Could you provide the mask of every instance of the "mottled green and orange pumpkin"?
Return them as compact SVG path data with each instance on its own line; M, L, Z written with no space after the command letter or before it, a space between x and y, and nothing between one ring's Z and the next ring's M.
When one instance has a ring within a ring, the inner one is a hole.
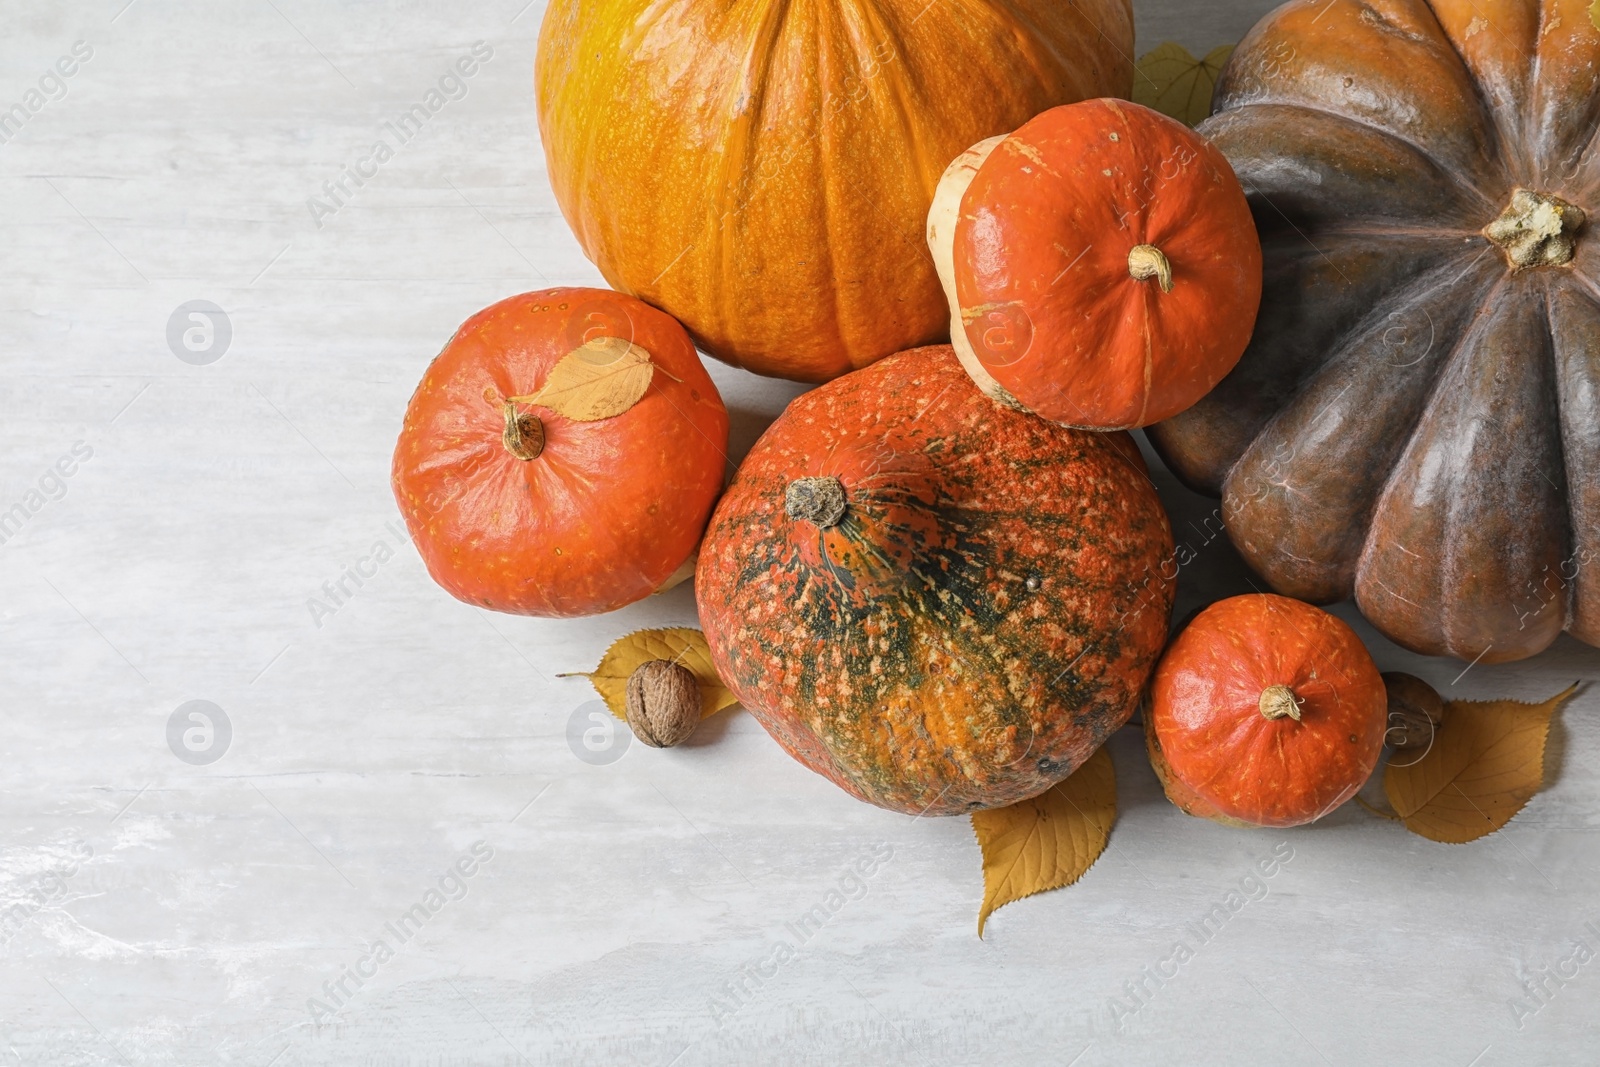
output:
M1071 773L1130 717L1166 636L1173 596L1171 527L1131 437L1067 429L1001 405L979 392L947 345L907 351L798 398L755 446L719 505L701 551L696 584L701 619L717 669L734 693L791 755L861 799L904 813L946 815L1011 804L1042 792Z

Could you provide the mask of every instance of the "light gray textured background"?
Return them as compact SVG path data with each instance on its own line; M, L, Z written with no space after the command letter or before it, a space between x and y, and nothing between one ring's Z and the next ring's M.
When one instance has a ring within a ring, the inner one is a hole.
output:
M401 411L425 364L464 317L497 298L549 284L600 284L556 211L541 165L530 76L543 3L317 3L310 0L99 0L74 5L0 1L0 106L10 107L80 39L94 55L0 152L0 510L22 500L75 445L93 454L0 550L0 907L20 919L0 929L0 1063L9 1064L938 1064L1581 1064L1597 1058L1600 963L1581 966L1519 1030L1512 1004L1584 941L1600 950L1600 692L1584 692L1555 727L1551 784L1505 832L1467 848L1433 845L1351 807L1302 832L1237 832L1186 818L1163 800L1132 730L1113 739L1122 810L1108 852L1078 886L1006 907L978 942L979 858L967 821L901 818L856 802L785 757L747 714L719 716L680 751L628 750L617 763L591 766L568 748L568 720L593 698L584 681L554 675L591 666L611 639L634 628L696 621L689 588L605 618L559 623L486 615L435 589L406 545L319 627L306 603L394 529L387 466ZM315 227L305 203L480 38L494 58L339 214ZM1453 696L1541 697L1600 673L1600 654L1567 640L1532 664L1470 670L1401 653L1364 629L1383 668L1411 668ZM1239 37L1265 5L1168 2L1141 5L1141 50L1173 38L1201 51ZM197 698L224 708L234 732L226 755L207 766L180 762L165 740L173 710ZM168 351L168 317L191 299L223 307L234 335L223 359L192 367ZM714 365L742 452L797 390ZM873 850L888 858L791 961L770 967L774 944ZM493 857L403 946L385 930L479 840ZM1294 857L1203 947L1189 929L1277 847ZM1201 550L1179 607L1248 587L1229 548L1186 534ZM379 939L396 949L323 1028L307 1008ZM1162 482L1181 533L1214 507ZM1196 951L1169 981L1144 978L1182 939ZM1117 1027L1111 1003L1143 980L1149 1003Z

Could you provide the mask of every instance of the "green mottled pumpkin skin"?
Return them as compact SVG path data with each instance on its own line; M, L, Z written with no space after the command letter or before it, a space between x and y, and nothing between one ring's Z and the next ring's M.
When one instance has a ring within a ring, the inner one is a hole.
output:
M1070 774L1131 716L1167 635L1175 574L1171 528L1131 437L1067 429L998 405L976 389L948 345L906 351L798 398L758 442L719 505L700 555L696 583L700 615L715 664L732 691L791 755L862 800L909 814L949 815L1008 805L1039 794ZM826 529L787 514L788 484L805 477L837 477L847 496L843 519Z

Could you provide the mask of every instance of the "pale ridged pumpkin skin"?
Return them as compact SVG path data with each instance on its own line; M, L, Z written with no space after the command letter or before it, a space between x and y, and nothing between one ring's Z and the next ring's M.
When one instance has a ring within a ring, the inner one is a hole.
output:
M820 383L904 348L948 337L949 323L939 283L923 240L923 223L942 171L953 158L981 138L1010 131L1048 106L1131 91L1133 34L1130 0L764 0L741 3L705 0L552 0L542 25L536 76L540 126L552 188L583 249L612 285L669 311L683 322L703 351L758 373Z
M1196 489L1222 496L1227 529L1243 556L1277 592L1322 604L1351 597L1382 633L1414 651L1498 663L1535 655L1565 631L1600 645L1600 141L1600 37L1587 0L1382 0L1295 0L1266 17L1236 50L1218 85L1217 113L1200 128L1228 157L1249 193L1264 245L1266 290L1254 339L1234 372L1194 408L1152 429L1151 438L1177 476ZM1507 209L1519 187L1562 199L1588 213L1570 262L1518 268L1483 231Z
M797 399L753 449L714 514L695 577L700 616L717 668L734 693L791 755L861 799L907 814L945 815L1007 805L1037 795L1070 774L1130 717L1167 634L1176 572L1169 523L1131 437L1069 430L999 405L979 392L946 345L899 354ZM842 521L828 527L788 514L786 489L800 478L838 478L847 500Z

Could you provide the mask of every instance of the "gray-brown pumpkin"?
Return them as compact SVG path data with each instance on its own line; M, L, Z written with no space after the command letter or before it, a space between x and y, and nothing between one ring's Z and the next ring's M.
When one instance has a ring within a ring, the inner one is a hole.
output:
M1280 593L1324 604L1353 596L1384 634L1415 651L1497 663L1532 656L1566 631L1600 645L1600 109L1600 37L1586 0L1381 0L1295 0L1267 16L1236 50L1218 85L1217 113L1201 127L1228 157L1250 195L1265 253L1266 291L1254 340L1236 370L1203 402L1150 432L1170 467L1190 486L1222 496L1227 529L1246 560Z

